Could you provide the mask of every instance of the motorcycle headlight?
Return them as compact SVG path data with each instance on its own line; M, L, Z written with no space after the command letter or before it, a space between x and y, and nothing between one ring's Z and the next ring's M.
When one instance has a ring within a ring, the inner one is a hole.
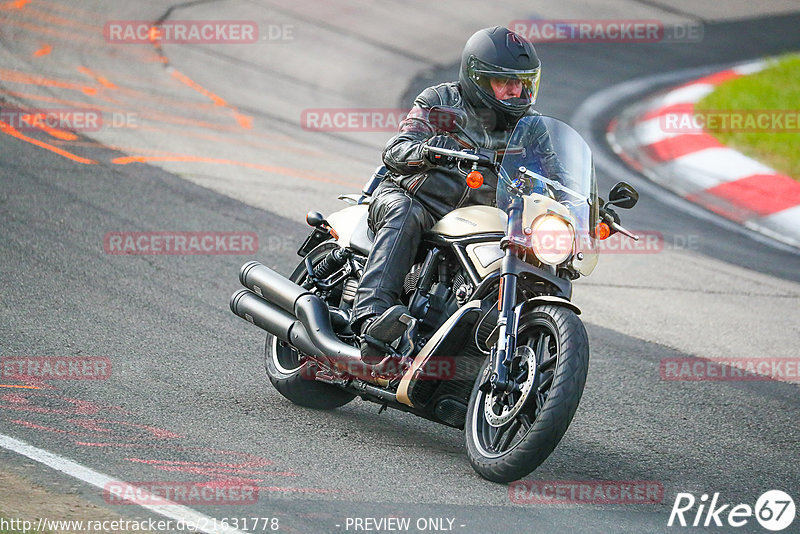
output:
M575 237L572 226L560 217L552 215L543 215L535 220L531 227L532 233L532 249L537 258L543 263L550 265L559 265L568 259L573 252Z

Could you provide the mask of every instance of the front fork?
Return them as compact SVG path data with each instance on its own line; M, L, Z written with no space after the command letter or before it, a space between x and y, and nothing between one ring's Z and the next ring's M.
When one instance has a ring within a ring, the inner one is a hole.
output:
M502 274L500 284L500 291L498 305L500 312L498 320L498 337L497 342L492 352L492 373L488 380L492 390L509 393L513 391L516 385L515 380L509 380L509 372L513 356L516 349L516 327L517 323L516 308L517 276L513 274Z
M492 350L491 357L491 373L480 387L485 392L491 391L509 393L515 390L518 386L514 380L509 378L509 374L513 357L516 350L516 340L518 323L517 292L517 275L512 267L512 260L525 253L526 240L522 228L522 213L524 205L522 197L516 197L512 201L508 211L508 223L506 236L501 242L501 246L505 251L501 273L498 300L499 315L497 324L498 332L497 342Z

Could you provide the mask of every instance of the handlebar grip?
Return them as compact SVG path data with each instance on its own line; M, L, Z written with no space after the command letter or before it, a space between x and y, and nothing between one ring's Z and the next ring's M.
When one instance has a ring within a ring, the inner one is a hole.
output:
M480 161L484 159L477 155L468 153L463 151L459 151L435 147L423 143L423 151L444 156L447 156L466 161L473 162L477 162L480 166Z
M434 147L423 143L423 150L427 153L432 153L445 156L457 157L461 158L464 154L462 152L438 147Z

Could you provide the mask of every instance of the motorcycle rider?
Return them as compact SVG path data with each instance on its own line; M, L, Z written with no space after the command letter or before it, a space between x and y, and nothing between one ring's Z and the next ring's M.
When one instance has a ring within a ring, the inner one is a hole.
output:
M357 292L352 323L353 331L362 335L361 352L365 363L376 363L384 354L379 343L392 343L406 328L398 319L405 309L395 305L403 287L404 278L413 265L422 236L441 217L456 208L475 204L492 205L495 200L497 177L486 171L484 184L475 190L467 187L464 176L449 158L427 154L424 145L455 150L482 148L498 151L505 150L515 125L522 116L539 114L531 108L536 98L540 77L540 62L533 45L521 36L503 27L481 29L470 37L463 50L458 82L445 83L425 89L416 99L412 109L400 126L399 134L389 141L383 153L383 160L389 173L373 194L369 209L369 225L376 236ZM468 119L464 128L468 137L455 132L441 136L429 118L430 107L438 105L459 108L466 112ZM543 166L555 169L559 167L545 130L541 143L544 147ZM477 148L469 139L480 143Z

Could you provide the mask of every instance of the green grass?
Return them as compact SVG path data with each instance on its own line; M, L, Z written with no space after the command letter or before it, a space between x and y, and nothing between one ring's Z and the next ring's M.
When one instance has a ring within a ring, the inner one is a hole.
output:
M722 84L713 92L700 101L694 108L698 111L729 111L733 113L749 110L788 110L800 115L800 54L782 56L778 62L757 73L728 81ZM800 133L764 131L754 132L733 132L721 131L708 131L721 142L767 165L800 181ZM800 126L795 123L794 130Z

